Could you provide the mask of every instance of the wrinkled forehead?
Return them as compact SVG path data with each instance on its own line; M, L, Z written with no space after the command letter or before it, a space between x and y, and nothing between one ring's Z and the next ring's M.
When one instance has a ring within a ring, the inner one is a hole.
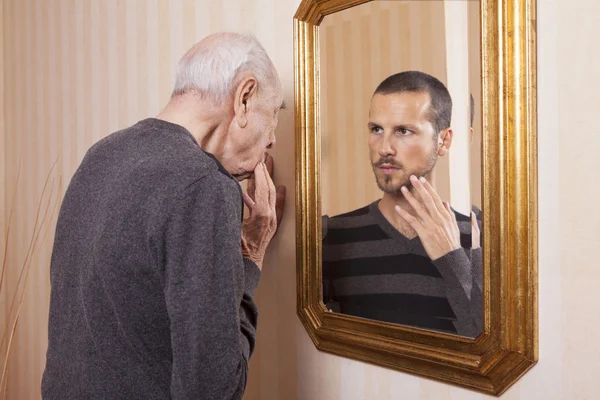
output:
M283 103L284 97L283 89L279 78L276 71L275 72L275 77L274 81L272 85L272 94L274 101L275 105L278 107Z
M275 70L273 70L272 78L263 83L262 89L262 93L263 101L267 102L274 107L277 107L282 104L283 100L283 92L280 80Z
M264 97L264 101L268 102L269 106L273 108L275 112L280 111L278 110L287 108L284 100L284 96L283 91L280 84L278 83L273 85L265 90Z

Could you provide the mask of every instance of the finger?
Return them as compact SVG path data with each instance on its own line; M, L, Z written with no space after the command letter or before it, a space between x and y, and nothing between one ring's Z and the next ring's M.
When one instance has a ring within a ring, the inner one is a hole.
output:
M472 234L472 248L478 248L481 246L480 239L480 231L478 223L476 216L474 212L471 212Z
M247 191L251 198L255 199L256 181L256 174L260 169L260 162L255 166L253 174L248 178L247 185Z
M451 214L454 218L454 220L456 216L451 207L449 203L447 202L443 202L443 206L446 211Z
M268 176L268 177L272 184L274 182L274 178L273 173L274 175L274 161L272 157L267 153L265 153L265 166ZM275 191L275 187L273 184L273 188Z
M443 202L443 204L444 208L449 215L450 220L452 224L456 231L458 231L459 230L457 221L456 214L449 203L450 202Z
M446 209L450 214L452 218L452 220L456 222L457 221L456 216L456 214L449 203L450 202L444 202L445 207Z
M243 193L243 199L244 203L248 208L251 212L254 207L255 205L255 203L252 198L247 194L249 193Z
M265 154L265 160L264 162L266 166L267 170L268 173L272 180L274 177L274 162L273 158L270 154L266 153Z
M286 191L286 187L281 185L277 187L276 201L275 208L277 219L277 225L279 226L280 223L283 215L283 210L285 201Z
M439 216L440 212L437 207L431 195L428 190L424 187L423 182L426 181L422 176L419 180L415 175L411 175L410 179L413 185L421 200L421 202L425 207L431 216Z
M417 235L421 236L421 235L424 231L424 227L420 220L412 215L408 212L396 204L395 209L395 210L400 217L404 219L417 233Z
M423 185L423 186L427 191L433 200L435 204L437 209L441 212L446 210L446 208L444 207L442 199L433 187L430 182L428 182L424 177L420 177L420 181Z
M255 179L256 169L255 167L255 172L247 179L246 192L250 197L251 198L253 199L255 195Z
M263 163L259 163L256 168L254 173L255 189L254 199L255 203L259 206L267 206L269 203L269 185L267 177L266 170Z
M255 179L256 169L255 167L255 171L247 180L247 186L246 190L248 194L249 194L251 198L254 198L255 188Z
M472 210L471 213L471 221L473 230L476 230L479 235L480 231L479 233L479 227L477 219L475 214Z
M268 201L269 207L272 212L275 212L276 208L276 191L275 186L270 176L269 175L267 168L265 164L263 164L263 171L265 179L267 183L268 193Z
M415 211L419 217L424 222L428 222L432 220L428 212L425 208L422 203L419 202L407 188L404 185L401 189L404 196Z

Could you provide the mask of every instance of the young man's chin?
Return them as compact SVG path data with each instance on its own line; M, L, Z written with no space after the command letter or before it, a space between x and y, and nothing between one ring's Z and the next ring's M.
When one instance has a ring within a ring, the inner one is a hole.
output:
M388 194L397 195L401 194L401 190L402 186L406 186L410 190L412 187L410 181L403 182L397 179L395 180L388 177L378 177L377 180L378 187L385 193Z

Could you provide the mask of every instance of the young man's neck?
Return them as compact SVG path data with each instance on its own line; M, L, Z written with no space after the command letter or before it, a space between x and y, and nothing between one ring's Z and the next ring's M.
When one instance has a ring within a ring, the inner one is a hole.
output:
M395 194L384 193L383 198L378 202L378 207L382 214L390 224L392 224L400 233L409 238L413 238L416 234L412 228L395 210L396 205L397 205L414 215L415 214L414 210L402 194L397 195Z
M401 192L396 193L384 193L384 194L378 205L379 209L385 218L401 233L408 238L412 238L416 236L416 233L409 223L407 222L396 212L395 207L398 206L414 216L416 216L415 210ZM427 180L433 185L431 177L427 177ZM418 196L415 197L419 200Z

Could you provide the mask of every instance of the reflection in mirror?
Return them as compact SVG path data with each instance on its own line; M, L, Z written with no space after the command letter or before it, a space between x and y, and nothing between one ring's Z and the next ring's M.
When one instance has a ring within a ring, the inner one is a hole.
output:
M371 2L326 16L319 27L320 53L320 101L323 251L323 302L330 311L354 316L473 337L482 332L481 167L481 86L479 1L394 1Z

